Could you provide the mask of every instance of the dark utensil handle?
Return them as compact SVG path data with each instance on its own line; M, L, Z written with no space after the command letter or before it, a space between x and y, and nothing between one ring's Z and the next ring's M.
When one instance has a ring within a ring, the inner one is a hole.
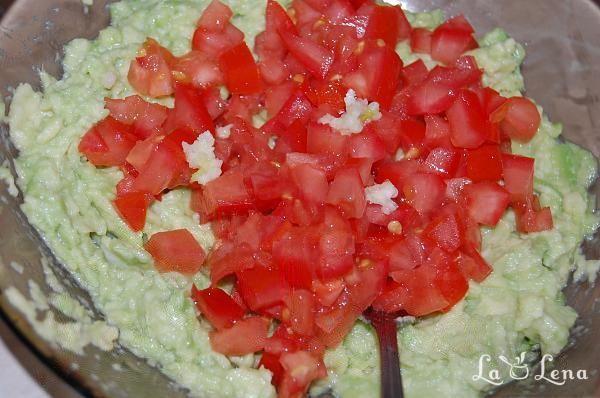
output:
M395 321L391 316L373 316L372 323L377 332L380 346L381 389L381 398L403 398L403 392L398 348L397 337L397 327Z

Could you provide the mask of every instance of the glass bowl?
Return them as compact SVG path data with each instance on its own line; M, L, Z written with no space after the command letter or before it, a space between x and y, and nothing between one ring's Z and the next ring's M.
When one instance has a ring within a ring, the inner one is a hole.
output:
M448 15L463 13L472 21L479 33L500 25L527 48L528 55L523 70L526 79L527 93L543 106L552 120L564 122L565 138L587 148L598 158L600 154L600 82L596 75L600 59L600 9L595 1L588 0L401 0L401 4L410 11L443 8ZM40 87L36 71L41 68L56 76L60 76L60 58L64 44L77 37L93 38L109 21L105 0L95 0L92 6L84 6L80 0L21 0L11 1L1 0L0 12L4 11L0 32L0 89L9 104L11 87L22 81ZM0 315L21 338L19 343L32 350L61 377L85 395L104 397L186 397L186 392L172 383L156 369L121 347L108 353L89 346L82 356L61 350L40 338L18 311L10 305L4 295L0 295ZM555 361L555 369L587 369L588 379L568 382L563 386L529 380L504 386L492 394L497 397L529 396L600 397L600 285L592 286L585 284L570 284L565 290L567 300L580 315L570 343ZM68 292L93 309L88 294L80 288L54 257L19 209L22 196L10 197L4 184L0 184L0 292L12 285L26 293L28 280L33 280L48 292L41 263L44 258L65 283ZM7 126L1 125L0 161L14 159L16 152L7 139ZM583 248L588 258L600 258L600 241L597 236L584 244ZM10 265L13 261L25 266L22 274L15 272ZM593 187L593 193L600 194L600 183Z

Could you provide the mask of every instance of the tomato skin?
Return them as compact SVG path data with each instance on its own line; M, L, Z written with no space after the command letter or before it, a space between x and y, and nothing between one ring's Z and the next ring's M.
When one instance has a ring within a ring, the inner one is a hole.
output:
M398 41L407 38L410 34L410 26L403 12L398 6L375 5L369 17L364 36L365 39L382 39L388 46L395 47ZM360 10L357 12L360 14Z
M145 225L147 208L149 206L151 199L149 201L148 194L137 192L131 192L119 196L113 201L114 205L122 219L125 221L132 231L137 232L142 231Z
M462 90L459 96L448 110L447 115L451 130L451 141L456 147L463 148L476 148L480 146L485 142L487 134L487 123L479 100L476 94L469 90Z
M404 67L401 72L401 76L402 82L404 87L422 84L427 78L429 72L424 62L420 59Z
M257 65L251 52L247 45L244 42L228 50L221 55L219 59L219 65L225 77L226 86L231 93L241 95L247 95L259 93L263 90L263 85Z
M492 227L497 224L507 208L510 201L510 196L507 191L495 182L486 181L468 185L465 188L465 193L468 211L469 216L475 221L481 224Z
M220 289L211 287L203 290L199 290L193 284L191 293L191 297L201 314L218 330L226 329L231 327L245 315L245 311L227 293Z
M496 145L485 145L477 149L467 151L466 159L467 167L467 174L466 176L474 182L485 181L497 181L503 178L502 155L498 146Z
M499 108L495 110L491 116L492 121L500 122L502 130L510 137L521 142L528 142L536 135L541 123L541 117L535 104L527 98L523 97L512 97L502 104Z
M188 230L184 229L155 233L143 247L152 255L155 262L155 267L161 272L178 272L183 274L192 275L198 272L204 261L206 254L194 237Z
M267 338L270 321L262 317L249 317L236 322L231 328L209 332L210 343L213 350L227 356L242 356L260 351L264 348Z
M174 57L168 50L161 46L153 39L149 38L144 44L142 52L143 55L138 57L132 61L128 74L128 80L135 90L141 94L156 98L170 95L173 93L174 87L170 66Z

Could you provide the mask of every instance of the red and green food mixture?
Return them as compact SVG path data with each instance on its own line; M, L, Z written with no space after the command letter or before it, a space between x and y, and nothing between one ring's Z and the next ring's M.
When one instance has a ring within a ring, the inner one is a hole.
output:
M136 95L121 99L105 99L110 115L91 128L80 141L79 149L95 167L119 166L125 175L116 187L115 209L133 231L143 231L147 209L168 189L192 189L191 206L203 223L211 222L217 242L207 255L188 230L161 232L150 237L145 246L159 271L193 275L205 267L213 283L207 290L192 289L191 296L201 314L213 325L210 340L213 350L231 356L262 352L259 365L271 370L280 397L302 396L313 381L325 377L324 350L340 343L367 307L400 315L422 316L450 309L466 295L469 280L481 282L493 271L481 255L481 226L494 227L510 206L514 212L519 233L540 232L554 227L550 208L542 208L533 190L534 159L511 154L511 141L528 142L540 127L540 113L530 100L520 97L506 98L481 83L482 73L473 57L464 53L477 47L473 28L463 16L451 18L433 31L411 27L400 7L378 5L371 1L329 0L294 0L289 11L269 0L266 11L266 30L256 37L253 56L241 31L231 24L232 10L216 0L201 15L189 53L178 58L149 37L128 71L129 82L140 95L156 98L174 96L174 108L151 103ZM213 138L217 174L199 181L184 149L208 131ZM394 49L398 42L409 39L413 52L429 54L439 65L429 70L421 60L405 66ZM221 282L234 282L230 293L218 287ZM266 115L266 121L257 127L256 115Z

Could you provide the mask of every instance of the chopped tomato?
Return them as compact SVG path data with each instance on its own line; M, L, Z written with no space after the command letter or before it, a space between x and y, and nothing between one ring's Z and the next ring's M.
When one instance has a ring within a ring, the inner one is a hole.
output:
M453 63L462 54L467 51L479 47L473 36L474 30L467 20L461 15L447 21L434 30L431 40L431 55L433 59L449 65Z
M208 56L200 51L191 51L175 60L172 67L173 71L173 76L176 81L180 83L187 83L199 88L207 88L214 86L221 85L224 79L222 71L218 67L217 63Z
M156 268L161 272L177 272L192 275L198 272L203 263L206 256L204 251L192 234L186 229L155 233L151 237L144 247L150 253L154 260Z
M221 330L229 328L244 317L245 313L244 309L233 300L230 295L221 289L210 287L203 290L198 290L193 284L191 294L192 298L197 307L200 312L217 330Z
M465 187L465 191L468 213L473 220L481 224L489 226L495 226L503 215L510 201L510 196L508 192L496 183L488 181L470 184Z
M244 301L252 311L256 311L271 307L278 304L282 304L288 289L288 286L282 273L277 269L273 268L268 268L257 265L255 267L236 273L238 279L237 284L237 288Z
M148 195L149 194L137 192L130 192L117 197L114 201L114 205L119 213L121 217L134 232L138 232L143 230L145 224L147 208L149 204Z
M128 79L130 83L136 91L142 94L156 98L171 95L174 90L174 86L171 71L171 67L174 57L168 50L158 44L154 39L148 38L144 44L137 57L131 64L128 74Z
M314 324L314 315L315 310L314 305L314 298L312 292L305 290L299 290L293 289L290 295L288 307L289 309L289 320L284 320L284 322L288 323L294 332L300 335L309 336L313 334Z
M502 158L504 181L504 187L510 194L513 201L526 202L533 196L534 170L534 159L517 155L503 154Z
M334 179L330 185L329 191L327 197L327 203L335 205L349 218L361 218L364 212L366 206L366 202L363 183L360 175L356 169L352 168L349 168L338 171Z
M174 109L170 111L167 121L165 123L165 131L169 132L175 129L182 128L187 128L195 131L200 134L206 131L214 132L215 126L213 121L204 103L202 91L190 85L184 84L177 84L175 91L175 105Z
M462 148L476 148L484 143L487 135L487 125L484 113L478 98L474 92L464 89L447 112L448 122L450 123L452 143L456 146Z
M401 8L393 6L381 5L366 6L358 10L359 16L365 8L371 8L372 10L368 16L368 21L364 35L364 39L382 39L388 46L395 47L399 40L403 40L409 37L411 28Z
M421 53L430 54L432 47L432 37L433 33L429 30L424 28L415 28L411 33L410 42L412 51L417 53Z
M119 122L111 117L108 117L98 123L85 134L79 143L78 150L87 157L90 162L96 166L121 166L125 164L125 160L129 152L135 145L137 138L133 133L129 126Z
M105 106L109 111L111 116L116 120L124 124L133 125L135 134L140 138L144 139L155 133L161 126L167 118L168 109L160 104L151 103L144 101L138 94L121 99L115 99L105 98Z
M427 213L437 209L442 202L445 192L445 185L441 177L434 174L426 173L416 173L408 177L404 183L403 188L404 195L410 204L420 213Z
M213 331L209 333L210 343L213 350L222 354L230 356L241 356L261 351L264 347L268 336L269 320L263 317L250 317L238 321L232 327L217 331Z
M251 51L245 43L241 43L220 55L219 61L220 67L224 74L227 88L232 94L245 95L255 94L262 91L263 84L260 76L259 71Z
M294 57L308 69L310 73L319 78L323 79L326 77L334 58L333 54L324 47L308 38L304 38L289 32L281 31L280 34L287 48Z
M202 188L198 195L193 196L192 201L192 208L202 216L204 220L212 220L219 216L224 217L230 215L237 214L254 208L254 204L244 182L243 174L232 171L223 175L217 179L209 182Z
M229 7L218 0L214 0L206 7L199 20L197 26L208 31L223 31L233 16L233 13Z
M497 181L503 178L502 163L502 155L498 146L496 145L486 145L476 149L467 151L466 159L467 171L467 177L475 182L488 180L491 181Z
M541 123L541 117L535 104L530 100L524 97L511 97L491 114L491 121L500 122L503 131L512 138L522 142L528 142L536 135Z

